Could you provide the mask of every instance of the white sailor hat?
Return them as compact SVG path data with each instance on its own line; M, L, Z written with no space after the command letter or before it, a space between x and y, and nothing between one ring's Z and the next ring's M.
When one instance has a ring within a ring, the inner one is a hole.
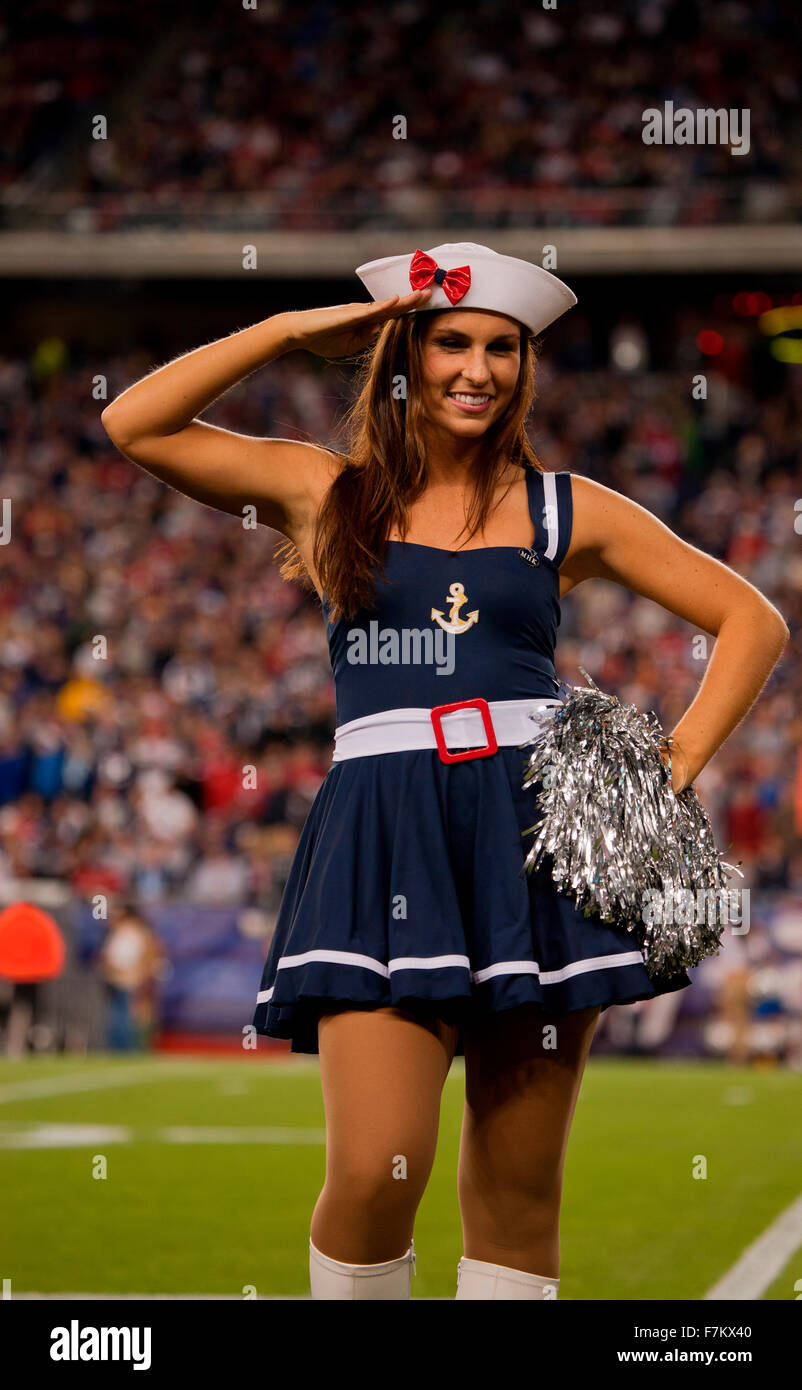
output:
M404 297L412 289L432 287L431 297L416 312L455 308L490 310L521 321L533 334L538 334L577 302L576 296L561 280L538 265L499 253L486 246L465 242L441 244L425 252L421 250L371 261L358 267L356 273L376 302L397 294Z

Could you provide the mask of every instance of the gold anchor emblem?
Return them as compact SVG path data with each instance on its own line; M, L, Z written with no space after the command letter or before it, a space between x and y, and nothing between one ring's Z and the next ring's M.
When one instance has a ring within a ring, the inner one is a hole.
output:
M450 601L449 622L444 621L443 611L435 608L431 608L431 618L435 620L443 630L453 633L461 633L465 631L478 621L479 610L474 610L467 615L467 619L460 619L459 611L467 601L463 584L456 581L451 583L448 593Z

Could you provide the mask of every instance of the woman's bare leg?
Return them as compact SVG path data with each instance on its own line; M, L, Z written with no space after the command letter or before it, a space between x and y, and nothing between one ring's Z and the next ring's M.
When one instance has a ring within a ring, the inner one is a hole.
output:
M532 1005L496 1014L465 1030L466 1099L459 1157L458 1189L466 1257L550 1278L560 1278L559 1217L564 1163L571 1123L600 1008L585 1009L557 1018L546 1018Z
M438 1020L422 1021L398 1009L384 1008L367 1011L350 1009L321 1017L318 1029L321 1078L327 1128L326 1179L313 1214L310 1233L313 1244L332 1259L351 1264L374 1264L398 1258L409 1250L416 1212L430 1174L436 1148L441 1093L456 1047L457 1027Z

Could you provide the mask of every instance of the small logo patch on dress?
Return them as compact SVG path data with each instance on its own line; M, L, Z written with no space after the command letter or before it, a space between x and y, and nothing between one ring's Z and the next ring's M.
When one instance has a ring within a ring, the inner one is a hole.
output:
M532 566L539 566L539 555L531 549L527 548L519 548L518 553L520 557Z

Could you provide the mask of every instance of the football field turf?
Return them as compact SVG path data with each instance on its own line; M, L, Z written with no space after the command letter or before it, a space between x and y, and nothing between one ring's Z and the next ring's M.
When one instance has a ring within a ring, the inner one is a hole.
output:
M308 1296L308 1224L324 1175L324 1122L317 1059L102 1057L0 1061L0 1276L12 1298L26 1293L63 1293L248 1296ZM561 1223L561 1300L704 1298L754 1240L799 1198L802 1188L802 1073L718 1065L590 1058L568 1146ZM464 1062L455 1060L444 1091L437 1158L414 1228L417 1268L412 1297L453 1298L462 1245L456 1191L456 1166L464 1088ZM760 1296L779 1300L796 1299L802 1292L802 1241Z

